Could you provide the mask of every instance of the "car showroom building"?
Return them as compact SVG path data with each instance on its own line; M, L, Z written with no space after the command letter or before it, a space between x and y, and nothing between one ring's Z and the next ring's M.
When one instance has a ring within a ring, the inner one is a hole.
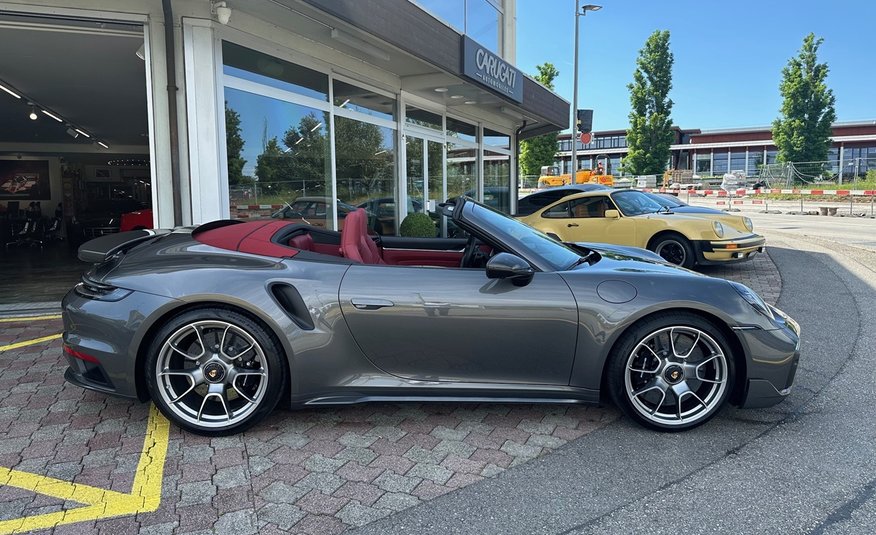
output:
M415 207L425 210L448 197L465 193L489 201L509 212L516 198L516 147L519 139L568 127L569 103L514 68L516 0L30 0L0 0L0 43L7 52L0 60L0 189L0 204L11 218L36 200L44 214L58 206L68 223L102 201L130 198L152 205L155 225L165 227L247 215L247 206L281 205L301 196L332 199L354 206L370 202L396 223ZM331 228L339 228L333 202L323 211L307 215Z
M690 170L700 176L720 176L727 172L742 171L749 177L757 176L761 165L777 163L777 150L772 140L771 126L749 128L707 130L674 128L675 138L671 147L670 169ZM832 173L837 174L842 170L843 180L852 180L856 177L863 177L869 169L876 169L876 121L860 121L856 122L838 122L833 125L832 145L829 151L828 160ZM621 158L627 154L626 130L594 131L591 143L584 145L576 139L579 169L594 169L597 162L602 162L607 172L617 174L621 167ZM556 163L562 173L569 173L571 169L571 137L568 133L559 136Z

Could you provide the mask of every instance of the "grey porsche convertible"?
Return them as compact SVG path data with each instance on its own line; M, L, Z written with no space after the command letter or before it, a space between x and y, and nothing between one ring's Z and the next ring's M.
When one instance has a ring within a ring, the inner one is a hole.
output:
M347 404L376 401L599 403L608 397L639 425L666 431L688 430L711 419L727 402L751 409L781 402L791 391L800 352L799 326L744 285L702 275L671 265L646 250L601 244L563 243L484 205L463 196L438 208L468 235L459 239L372 236L367 233L367 214L361 209L348 213L342 233L286 220L218 221L192 228L135 231L104 236L81 245L79 258L96 264L63 299L63 350L69 362L65 379L86 389L153 402L178 426L203 435L233 434L254 425L280 404L293 407Z

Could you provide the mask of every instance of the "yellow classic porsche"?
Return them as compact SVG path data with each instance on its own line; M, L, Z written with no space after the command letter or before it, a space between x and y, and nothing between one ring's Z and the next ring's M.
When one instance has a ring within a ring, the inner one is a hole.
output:
M603 190L570 195L520 219L531 226L566 242L601 242L649 249L671 263L690 268L696 265L721 264L748 260L755 254L764 250L765 238L755 233L748 218L727 214L684 214L674 212L642 192L634 190Z

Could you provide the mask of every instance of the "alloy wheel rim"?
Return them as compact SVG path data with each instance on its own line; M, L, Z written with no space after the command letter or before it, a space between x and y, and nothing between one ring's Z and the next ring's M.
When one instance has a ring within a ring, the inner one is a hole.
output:
M678 265L683 265L686 259L686 252L680 243L673 241L667 241L669 242L664 242L659 245L656 252L659 256L672 263Z
M269 372L264 351L252 335L237 325L219 320L203 320L189 323L176 330L162 345L156 364L158 390L167 407L179 418L193 425L211 428L223 428L232 426L247 418L261 405L266 393Z
M635 411L649 421L671 427L688 425L709 417L722 404L728 381L728 367L727 358L720 345L706 332L690 326L671 326L653 332L640 341L627 358L625 369L625 388L627 397Z

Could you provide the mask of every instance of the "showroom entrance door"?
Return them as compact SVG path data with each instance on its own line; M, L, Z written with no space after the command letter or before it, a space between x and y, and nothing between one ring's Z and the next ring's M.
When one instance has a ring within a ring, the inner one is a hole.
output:
M407 213L420 212L434 214L436 221L440 219L434 212L434 208L430 211L430 201L434 201L433 206L446 200L446 184L444 158L444 144L439 140L413 134L406 134L405 139L406 157ZM446 237L446 229L442 229L442 235Z

